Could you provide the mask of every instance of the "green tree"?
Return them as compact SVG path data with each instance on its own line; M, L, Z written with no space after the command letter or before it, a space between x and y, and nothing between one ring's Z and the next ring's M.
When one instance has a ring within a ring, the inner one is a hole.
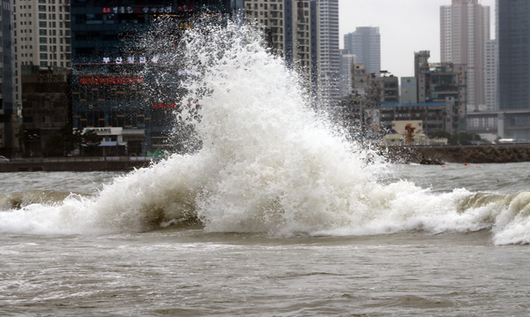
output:
M73 129L71 125L69 124L64 126L50 137L46 144L46 150L49 156L66 156L73 151L77 149L82 145L92 148L97 147L101 141L101 137L94 131L89 131L83 134L81 129Z
M46 150L48 155L57 156L67 156L71 152L78 148L82 140L81 135L81 131L77 129L75 130L68 124L64 126L50 137L46 144Z
M86 148L86 152L88 155L93 156L97 154L97 149L101 142L101 136L100 136L93 130L88 130L87 132L81 135L82 136L82 140L81 145L85 147Z
M479 134L473 133L461 132L457 134L453 134L449 140L450 145L470 145L475 143L473 142L476 142L483 141Z
M436 138L445 138L449 141L451 138L451 134L445 131L437 131L430 134L429 133L429 138L433 139Z

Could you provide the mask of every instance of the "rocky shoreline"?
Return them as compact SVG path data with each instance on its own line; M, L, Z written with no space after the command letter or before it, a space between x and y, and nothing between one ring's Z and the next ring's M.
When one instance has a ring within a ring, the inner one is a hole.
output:
M530 144L522 144L520 145L490 145L456 146L397 146L381 147L379 153L383 155L393 162L400 163L439 164L443 164L447 162L460 163L499 163L522 162L530 161Z

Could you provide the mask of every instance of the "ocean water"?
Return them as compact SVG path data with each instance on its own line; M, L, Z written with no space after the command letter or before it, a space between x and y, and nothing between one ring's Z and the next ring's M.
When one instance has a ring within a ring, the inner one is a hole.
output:
M197 75L185 83L187 104L201 104L200 117L186 109L174 114L176 127L183 122L191 126L201 145L191 154L174 154L153 166L127 173L0 173L0 316L194 316L198 315L349 316L505 316L528 315L530 283L529 248L530 236L528 179L530 163L438 166L394 165L345 137L339 128L311 106L297 75L261 47L259 36L248 27L229 23L225 28L214 27L205 32L190 30L178 60Z

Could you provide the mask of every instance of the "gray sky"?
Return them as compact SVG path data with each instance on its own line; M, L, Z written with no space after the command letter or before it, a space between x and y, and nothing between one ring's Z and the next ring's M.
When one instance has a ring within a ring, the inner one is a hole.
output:
M413 66L414 52L422 50L429 50L431 55L430 62L440 62L440 29L439 25L440 5L450 5L452 0L339 0L340 48L343 48L344 34L354 32L357 27L366 26L379 27L381 36L381 68L390 72L399 77L408 76L413 76ZM494 39L495 0L478 0L483 6L490 6L491 34Z

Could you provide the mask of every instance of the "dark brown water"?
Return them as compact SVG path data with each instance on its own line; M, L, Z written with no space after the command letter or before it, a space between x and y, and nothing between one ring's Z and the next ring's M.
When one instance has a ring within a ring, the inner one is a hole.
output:
M480 231L447 230L442 232L428 232L418 227L381 234L354 234L355 229L307 233L295 233L288 236L266 233L209 232L199 223L185 223L143 232L94 230L78 234L72 233L66 222L57 221L55 213L59 207L34 204L25 209L1 212L0 229L0 316L139 316L253 315L300 316L387 316L523 316L529 313L528 296L530 289L530 249L525 245L496 245L494 224ZM467 187L473 191L486 191L490 186L502 193L497 183L509 184L507 191L523 190L526 185L525 176L514 177L513 170L527 171L528 163L482 166L480 171L488 171L472 184L473 170L456 165L445 168L427 166L395 166L392 178L410 179L432 185L432 198L453 199L455 194L449 188ZM97 189L117 175L96 173L17 173L0 175L1 192L33 190L57 183L56 189L62 191L70 189L97 195ZM36 211L53 214L48 220L41 218L41 228L28 220ZM424 194L417 193L417 199L424 201ZM77 219L71 215L63 215L73 221ZM459 221L476 221L463 217Z

